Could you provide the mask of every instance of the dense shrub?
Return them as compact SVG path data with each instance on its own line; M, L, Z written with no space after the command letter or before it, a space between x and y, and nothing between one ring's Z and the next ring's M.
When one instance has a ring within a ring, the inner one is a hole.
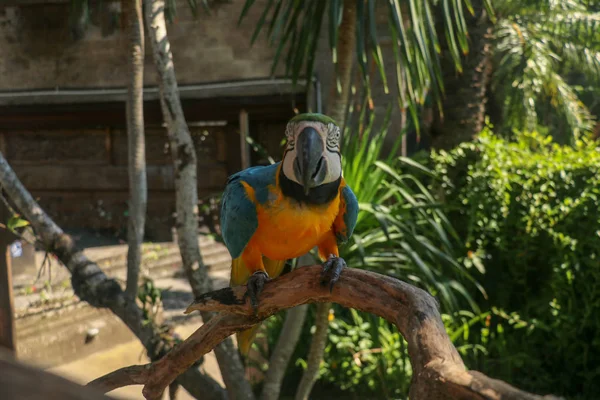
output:
M549 138L534 133L518 135L517 141L509 142L484 131L476 142L463 144L452 151L432 155L434 168L442 180L432 186L451 208L450 218L466 245L464 263L482 271L477 280L483 283L489 299L480 298L481 309L489 309L490 305L515 312L514 318L493 313L475 325L479 330L465 342L482 346L487 353L485 357L471 359L470 367L482 369L490 374L532 391L560 393L571 398L600 399L600 153L596 143L582 140L572 147L555 145Z

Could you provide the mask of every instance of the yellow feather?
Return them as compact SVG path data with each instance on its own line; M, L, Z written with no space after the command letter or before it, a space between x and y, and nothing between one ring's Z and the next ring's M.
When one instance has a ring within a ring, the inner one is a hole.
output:
M267 273L271 279L273 279L279 276L283 270L284 269L286 260L272 260L264 256L263 257L263 262Z
M237 333L236 336L239 350L243 357L247 357L254 339L258 331L262 324L257 324L246 330Z
M248 269L240 256L240 257L232 260L231 273L230 282L230 286L238 286L246 284L249 278L250 274Z

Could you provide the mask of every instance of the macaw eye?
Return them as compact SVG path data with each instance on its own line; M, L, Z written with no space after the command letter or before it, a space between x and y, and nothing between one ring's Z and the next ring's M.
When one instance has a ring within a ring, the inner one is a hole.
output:
M341 132L340 134L340 128L332 124L329 124L328 129L328 133L326 143L328 150L333 151L337 151L339 148Z

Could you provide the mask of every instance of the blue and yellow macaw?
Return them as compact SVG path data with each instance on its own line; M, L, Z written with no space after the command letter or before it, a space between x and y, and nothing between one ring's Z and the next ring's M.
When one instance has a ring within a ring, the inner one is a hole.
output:
M353 232L357 220L358 206L357 199L342 177L342 169L340 147L341 132L334 120L324 115L311 113L298 115L289 121L286 128L287 145L281 162L268 166L251 167L233 175L229 179L223 196L221 210L221 227L224 241L232 257L231 286L247 284L247 293L254 308L258 303L258 297L266 281L281 274L287 260L302 256L316 246L324 267L323 276L332 289L346 263L339 255L338 245L347 241ZM238 334L238 346L242 354L247 355L259 325Z

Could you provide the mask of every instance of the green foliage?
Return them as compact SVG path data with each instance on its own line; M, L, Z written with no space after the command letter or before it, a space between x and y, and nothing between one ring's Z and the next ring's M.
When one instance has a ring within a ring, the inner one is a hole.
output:
M454 255L455 248L459 243L457 235L434 197L414 174L432 174L427 168L412 159L394 157L401 138L397 138L387 158L383 158L383 148L388 131L390 106L385 122L378 131L374 131L374 114L360 116L357 128L346 128L342 150L344 179L356 194L359 204L359 215L354 233L348 245L341 248L340 252L350 266L372 270L402 279L427 290L438 298L445 311L458 310L467 302L475 309L477 308L464 284L469 282L473 290L476 284L470 277L466 268L457 262Z
M21 218L19 214L15 214L9 218L6 224L6 228L12 232L18 235L17 229L22 228L23 228L30 225L29 221L26 220Z
M567 0L563 1L545 0L499 0L493 3L500 18L494 29L494 50L495 64L493 78L493 88L503 109L503 122L506 127L533 130L539 122L547 125L555 112L572 133L572 138L577 139L582 133L591 131L594 126L593 117L578 95L576 88L571 85L571 75L578 73L586 77L589 83L600 83L600 7L586 0Z
M370 87L370 63L375 62L385 93L389 91L378 31L377 18L382 12L388 16L388 34L392 38L397 86L397 101L401 108L410 110L414 123L418 126L417 106L424 104L426 95L431 91L439 105L443 88L440 58L441 48L438 30L442 27L456 70L461 71L461 55L468 53L468 45L465 16L465 11L474 13L469 0L392 0L384 2L356 0L356 34L356 58L366 88ZM291 76L295 83L301 76L312 77L321 28L327 22L329 42L333 65L338 66L338 43L345 1L339 0L324 1L320 0L269 0L264 7L251 40L253 44L261 32L265 32L271 44L277 48L272 68L274 74L279 64L283 52L286 48L285 75ZM246 15L256 0L246 0L240 16L240 22ZM434 16L439 8L444 18L441 24ZM483 0L484 5L491 11L491 0Z
M363 313L353 310L339 310L347 315L343 318L336 318L330 324L329 342L325 350L325 361L322 365L321 371L324 381L344 391L349 391L359 395L368 396L378 392L378 398L393 399L406 398L412 375L412 368L408 357L407 344L394 326L386 321L370 314Z
M142 322L144 326L154 321L162 305L162 292L160 288L156 287L153 280L146 277L143 277L143 282L139 287L137 296L142 305L143 317Z
M412 370L406 342L394 325L371 314L339 308L340 316L336 316L330 324L329 342L325 350L325 361L322 365L321 372L322 380L342 391L354 393L358 398L372 398L376 392L378 399L406 399L412 378ZM521 319L517 313L509 314L494 307L490 311L478 314L465 310L442 315L443 322L450 338L469 368L476 368L486 362L491 352L505 352L508 330L531 330L533 326ZM492 366L495 375L499 366Z
M488 350L488 357L472 367L478 367L527 390L554 393L588 399L600 398L600 368L600 269L599 265L600 233L600 152L596 143L580 139L572 147L556 145L549 138L536 133L520 134L515 142L509 142L495 136L486 129L476 142L463 144L449 153L441 152L432 156L436 172L443 177L442 183L435 185L448 204L456 209L451 215L466 243L464 263L477 263L485 270L480 279L489 294L489 304L518 313L518 319L526 322L502 327L506 334L482 344Z

